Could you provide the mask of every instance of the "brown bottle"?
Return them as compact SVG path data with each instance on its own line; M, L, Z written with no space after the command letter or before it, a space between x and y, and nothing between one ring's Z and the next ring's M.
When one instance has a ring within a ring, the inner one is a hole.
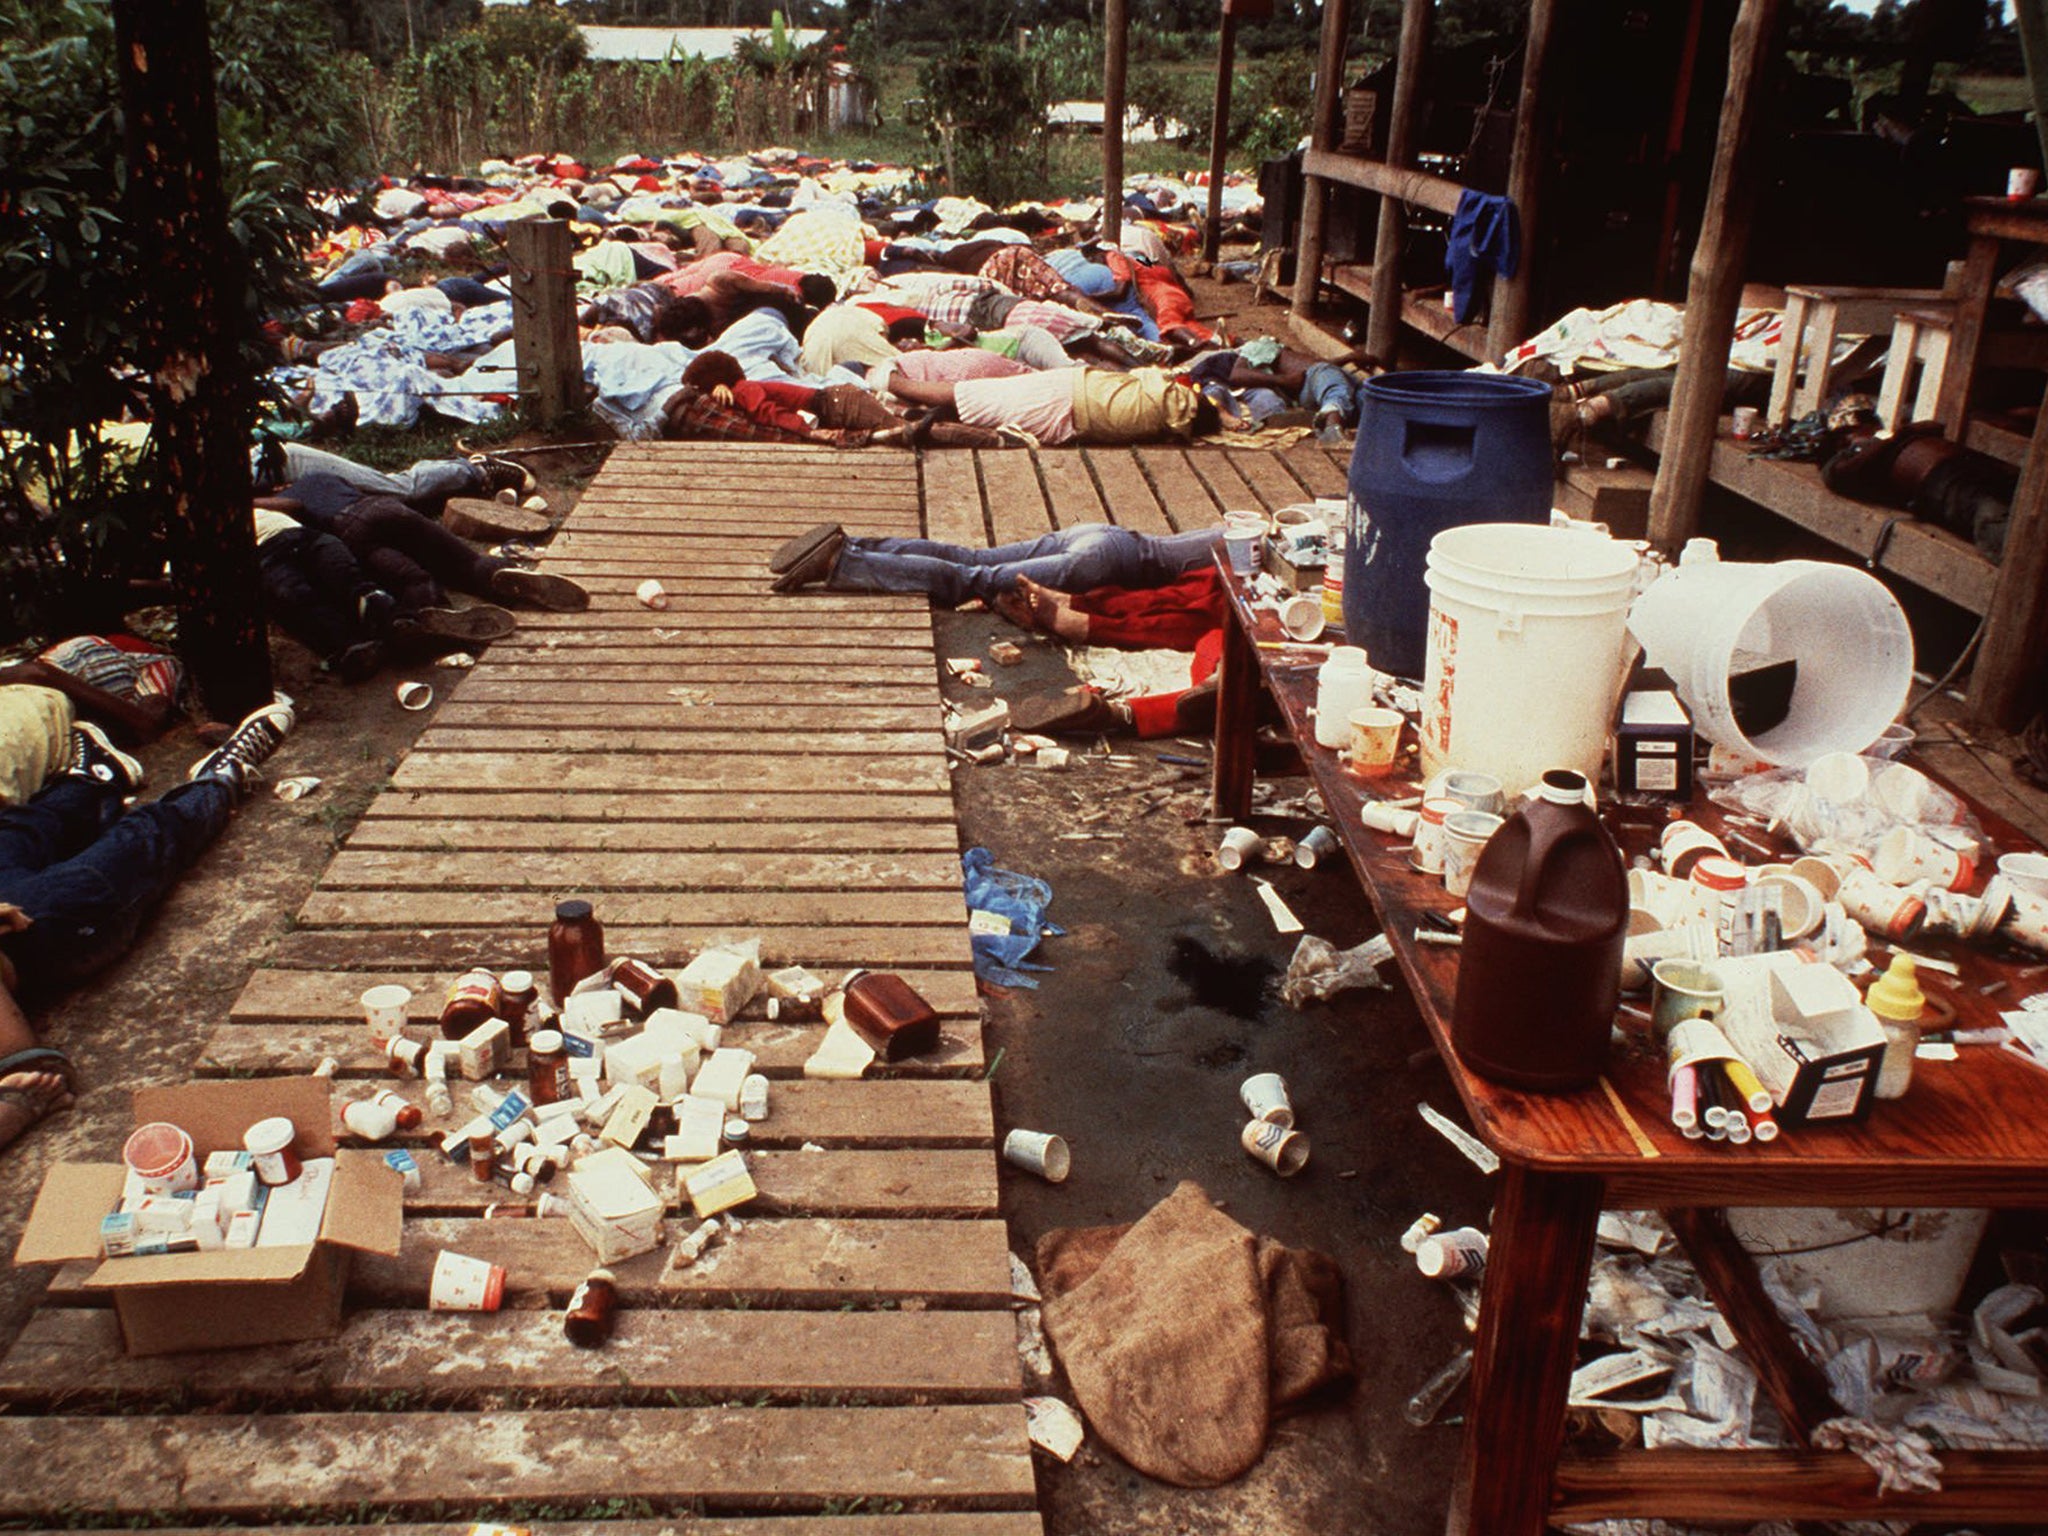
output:
M502 993L496 977L486 970L475 969L458 978L450 987L440 1019L441 1034L446 1038L460 1040L496 1016L502 1003Z
M678 987L672 979L645 961L628 957L612 962L611 979L613 987L623 994L635 1015L642 1017L658 1009L676 1007L679 999Z
M1617 1004L1628 913L1626 869L1620 851L1584 797L1587 781L1578 773L1556 769L1543 775L1539 792L1496 831L1479 857L1469 892L1451 1030L1452 1043L1465 1066L1484 1077L1530 1091L1565 1091L1591 1085L1603 1070Z
M897 974L855 971L843 982L844 1010L847 1023L886 1060L893 1061L935 1050L939 1043L939 1017L930 1004Z
M563 1003L579 981L602 970L606 962L603 931L588 900L572 899L559 903L548 935L550 988L557 1007Z
M561 1034L553 1029L536 1032L529 1040L528 1049L529 1099L537 1106L559 1102L570 1095L570 1086L565 1043Z
M564 1317L564 1332L570 1343L583 1348L599 1347L609 1340L615 1328L617 1295L615 1279L611 1271L601 1268L592 1271L572 1296Z
M531 973L523 970L507 971L500 979L501 999L499 1016L509 1025L509 1045L514 1048L524 1047L527 1037L526 1021L529 1012L538 1000L538 988Z

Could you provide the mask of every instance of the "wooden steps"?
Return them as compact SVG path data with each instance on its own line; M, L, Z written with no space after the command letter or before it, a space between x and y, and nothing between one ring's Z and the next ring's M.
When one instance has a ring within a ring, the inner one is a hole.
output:
M527 1205L439 1155L440 1117L401 1137L422 1166L395 1257L359 1256L337 1338L261 1350L130 1360L85 1265L66 1267L0 1365L0 1461L36 1471L0 1492L0 1519L301 1526L336 1520L517 1518L585 1509L606 1530L769 1536L1037 1536L1032 1456L1024 1428L1006 1233L999 1215L995 1124L970 957L928 605L919 598L769 595L763 563L781 540L826 517L863 532L922 532L922 472L912 456L691 446L623 448L592 484L545 559L593 591L587 614L531 614L462 678L197 1055L204 1076L297 1074L332 1056L339 1099L385 1084L424 1106L423 1084L393 1079L361 1023L359 994L384 980L410 987L413 1033L430 1033L449 982L470 964L545 969L545 932L558 898L590 897L611 950L675 966L712 942L759 938L766 963L897 969L942 1013L942 1049L847 1082L803 1079L823 1024L740 1021L727 1032L775 1082L747 1154L759 1192L725 1242L680 1269L665 1247L616 1266L623 1307L615 1339L600 1351L567 1345L559 1311L595 1261L566 1219L504 1215ZM505 1265L506 1307L493 1315L428 1311L431 1270L445 1250ZM661 578L670 606L650 611L633 594L648 575ZM660 1166L674 1236L692 1226Z

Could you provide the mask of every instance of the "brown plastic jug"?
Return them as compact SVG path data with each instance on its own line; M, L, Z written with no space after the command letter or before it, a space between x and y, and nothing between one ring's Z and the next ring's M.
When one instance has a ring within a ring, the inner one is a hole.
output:
M1553 770L1543 775L1538 793L1496 831L1480 855L1469 890L1451 1032L1453 1045L1465 1066L1482 1076L1516 1088L1562 1092L1592 1084L1604 1068L1617 1003L1628 916L1627 874L1620 850L1585 799L1586 779L1573 771Z

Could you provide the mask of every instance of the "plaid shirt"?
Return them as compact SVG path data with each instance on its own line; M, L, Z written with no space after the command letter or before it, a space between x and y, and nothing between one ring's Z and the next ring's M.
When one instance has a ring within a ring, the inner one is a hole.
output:
M744 412L719 406L706 394L700 394L668 418L663 430L664 437L737 441L785 442L810 442L810 436L758 421Z
M176 699L184 676L178 659L137 642L83 635L59 643L42 652L38 659L92 687L119 698L131 700L160 696Z

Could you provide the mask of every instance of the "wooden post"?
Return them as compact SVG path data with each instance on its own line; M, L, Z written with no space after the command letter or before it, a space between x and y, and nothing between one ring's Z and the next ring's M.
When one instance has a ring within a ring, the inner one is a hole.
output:
M2048 0L2013 0L2013 10L2022 46L2022 51L2044 166L2048 164Z
M1229 134L1229 120L1232 97L1237 18L1235 9L1226 3L1221 18L1216 82L1213 103L1213 117L1206 219L1203 235L1202 252L1204 259L1212 263L1216 260L1220 237L1223 183Z
M1983 641L1970 677L1967 705L1972 718L2009 729L2018 729L2034 711L2048 705L2038 689L2042 660L2048 649L2048 400L2044 400L2011 504L2004 550L1987 616Z
M1125 89L1128 34L1127 0L1105 0L1104 16L1105 44L1103 99L1104 105L1103 144L1103 205L1100 223L1100 239L1108 245L1120 242L1124 171Z
M566 221L520 221L507 226L507 244L511 267L515 354L520 394L536 424L554 426L579 409L582 403L582 363L575 307L575 277L571 262L572 241Z
M221 170L207 11L204 0L115 0L113 12L128 175L125 212L140 247L156 253L149 281L139 288L135 322L153 410L153 438L165 500L164 521L177 613L177 645L210 716L231 722L271 700L273 690L252 516L249 440L256 399L236 351L248 281L245 260L230 234Z
M1323 22L1311 128L1311 146L1318 151L1331 151L1339 141L1337 125L1341 107L1349 28L1349 0L1324 0ZM1319 177L1305 174L1301 215L1296 247L1296 275L1290 312L1297 320L1306 321L1314 316L1318 303L1328 198L1328 185Z
M1406 225L1406 207L1393 197L1382 196L1373 253L1372 286L1365 349L1390 367L1397 354L1402 315L1401 257ZM1414 121L1433 17L1433 0L1404 0L1388 141L1385 163L1394 168L1407 168L1413 157Z
M1781 0L1743 0L1731 34L1728 80L1707 204L1692 263L1668 426L1652 490L1649 536L1666 550L1674 551L1695 533L1715 440L1760 165L1759 121L1766 98L1762 79L1771 64Z
M1487 346L1489 357L1496 362L1527 337L1541 194L1547 157L1543 89L1556 0L1533 0L1527 24L1520 89L1514 121L1507 195L1518 215L1521 234L1521 254L1515 277L1494 279L1490 304Z

